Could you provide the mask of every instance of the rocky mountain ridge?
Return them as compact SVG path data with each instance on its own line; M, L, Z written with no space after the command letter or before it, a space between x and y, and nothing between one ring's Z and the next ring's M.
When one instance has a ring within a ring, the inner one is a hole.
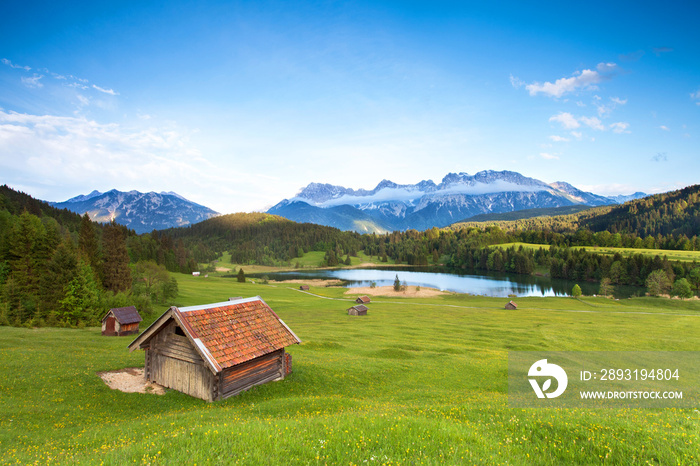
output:
M80 195L63 202L50 202L53 207L64 208L81 215L88 213L91 219L98 222L109 222L113 220L132 229L137 233L143 233L175 227L186 226L219 215L217 212L188 200L174 192L167 192L157 193L153 192L143 193L136 191L123 192L114 189L103 193L96 190L86 195Z
M293 198L284 200L267 211L298 222L309 222L363 232L380 232L411 229L424 230L435 226L440 228L479 214L509 212L526 209L547 208L581 204L595 206L619 203L618 199L582 191L567 183L561 181L549 184L513 171L499 171L487 170L471 175L467 173L448 173L438 185L431 180L423 180L416 184L398 184L386 179L382 181L372 190L346 188L329 184L312 183L304 188ZM635 193L630 199L644 197L644 193Z

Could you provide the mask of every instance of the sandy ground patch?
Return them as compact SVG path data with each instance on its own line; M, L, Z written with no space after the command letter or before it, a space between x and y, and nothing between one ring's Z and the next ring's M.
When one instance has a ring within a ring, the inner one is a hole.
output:
M280 284L301 284L319 287L332 286L337 286L342 284L341 280L334 279L330 279L326 280L322 279L310 279L306 280L302 279L294 280L288 280L280 281L270 280L269 283Z
M395 291L392 286L381 286L376 288L364 287L350 288L345 293L346 295L353 294L378 296L401 297L424 298L438 296L448 294L447 292L442 291L432 288L421 287L419 292L416 286L408 286L406 291Z
M102 372L97 373L111 389L115 389L129 393L148 393L160 395L164 395L166 391L164 387L154 383L146 382L143 368L127 368L116 371Z
M217 266L215 270L217 271L215 272L229 272L233 269L224 267L219 267Z

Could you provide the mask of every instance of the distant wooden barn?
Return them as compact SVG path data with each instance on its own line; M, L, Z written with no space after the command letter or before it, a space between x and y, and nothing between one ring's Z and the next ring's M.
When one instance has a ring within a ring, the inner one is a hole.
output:
M308 285L301 285L299 289L304 291L308 291L310 289Z
M280 379L291 372L291 356L285 352L285 347L302 342L259 296L240 300L180 308L174 306L169 309L128 346L130 350L145 349L145 376L147 380L208 401L220 400L233 396L254 386Z
M517 305L515 302L511 301L510 301L505 305L505 309L510 310L517 310Z
M123 336L137 334L139 333L139 323L143 320L134 305L128 307L114 308L109 310L102 320L102 335L107 336Z
M359 304L366 304L371 302L371 300L368 296L364 295L365 296L361 296L356 299L355 302Z
M367 315L368 308L361 304L357 305L347 309L348 313L348 315L359 316Z

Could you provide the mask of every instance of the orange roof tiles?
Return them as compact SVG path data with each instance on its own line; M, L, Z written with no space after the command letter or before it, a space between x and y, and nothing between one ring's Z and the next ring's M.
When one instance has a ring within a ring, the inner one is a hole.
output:
M178 309L178 314L193 339L199 339L218 365L224 369L300 342L298 338L261 298L257 297L237 301L218 303L209 305Z

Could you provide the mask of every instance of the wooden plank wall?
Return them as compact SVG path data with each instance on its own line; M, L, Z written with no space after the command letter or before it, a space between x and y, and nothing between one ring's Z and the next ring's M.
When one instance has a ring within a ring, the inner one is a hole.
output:
M224 370L221 374L220 400L233 396L254 386L266 383L275 380L280 379L284 377L284 348L252 360Z
M159 384L208 401L213 401L218 393L215 389L215 383L218 378L214 376L186 337L174 333L176 325L174 321L165 327L151 341L150 348L147 354L146 362L151 364L146 371L150 380Z

